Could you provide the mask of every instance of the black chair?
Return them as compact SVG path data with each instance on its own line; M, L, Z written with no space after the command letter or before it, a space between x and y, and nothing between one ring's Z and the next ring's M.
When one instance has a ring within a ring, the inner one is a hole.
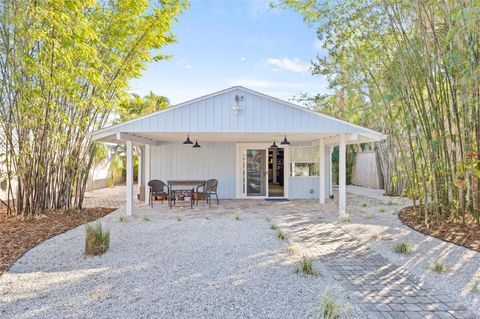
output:
M212 195L215 195L217 203L217 205L219 205L219 201L217 192L218 180L216 179L208 179L203 186L203 196L205 200L206 198L208 205L209 203L209 207L211 207Z
M149 197L150 195L149 202L151 207L153 208L153 198L157 196L162 196L162 204L164 199L168 199L169 191L168 192L168 187L163 181L159 180L152 180L148 182L148 186L150 187L150 192ZM165 191L166 188L166 193Z

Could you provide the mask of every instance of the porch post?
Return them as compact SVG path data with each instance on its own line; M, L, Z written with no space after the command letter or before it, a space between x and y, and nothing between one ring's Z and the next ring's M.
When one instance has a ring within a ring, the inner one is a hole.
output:
M325 191L326 193L325 184L325 147L323 139L321 139L319 145L319 200L320 204L325 204Z
M140 190L143 185L142 172L142 164L144 151L143 153L143 147L139 147L138 150L138 164L137 181L138 179L137 188L137 195L140 194Z
M346 213L346 138L345 134L341 134L340 138L339 153L339 213L342 214Z
M333 174L332 163L333 147L330 146L329 149L329 173L330 171L329 177L330 181L329 186L329 196L332 196L333 194Z
M126 209L125 211L127 216L128 214L130 217L133 213L133 145L132 141L126 141L126 155L127 159L126 164Z
M150 157L151 149L150 151L151 146L149 145L145 145L144 163L145 163L144 171L145 185L144 183L145 189L145 204L149 204L150 189L148 185L148 183L150 180Z

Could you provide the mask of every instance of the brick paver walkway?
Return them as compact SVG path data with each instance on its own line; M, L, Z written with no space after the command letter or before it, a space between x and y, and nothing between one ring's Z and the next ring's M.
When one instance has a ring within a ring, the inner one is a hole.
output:
M408 318L412 319L423 318L477 318L474 314L447 295L429 286L403 269L393 264L387 259L360 244L348 234L331 223L314 222L304 221L304 222L284 224L290 240L301 243L307 254L320 260L324 266L335 274L334 276L356 300L362 309L372 318Z

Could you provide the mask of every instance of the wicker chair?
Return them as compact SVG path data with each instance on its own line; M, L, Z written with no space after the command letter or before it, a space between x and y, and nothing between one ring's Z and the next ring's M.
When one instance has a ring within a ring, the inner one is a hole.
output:
M168 187L163 181L159 180L152 180L148 182L148 186L150 187L149 202L151 207L153 208L153 201L154 197L159 196L161 196L161 200L163 205L163 200L168 199L168 193L169 195Z
M215 196L217 203L217 205L219 205L219 201L217 192L218 180L216 179L208 179L203 186L203 198L207 200L207 202L209 205L209 207L211 207L212 195L216 195Z

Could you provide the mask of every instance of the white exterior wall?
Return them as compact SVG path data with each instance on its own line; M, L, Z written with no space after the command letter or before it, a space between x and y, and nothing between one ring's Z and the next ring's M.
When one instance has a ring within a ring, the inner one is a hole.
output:
M220 142L206 142L198 141L202 148L194 148L190 145L186 145L175 143L169 143L158 146L151 146L151 179L159 179L165 182L171 179L206 179L215 178L219 180L218 190L220 199L232 199L236 198L236 143ZM318 177L313 176L311 177L289 177L289 199L302 199L307 198L318 199L319 182ZM329 165L327 161L326 166L326 196L328 199L330 182L329 171ZM310 189L315 191L311 194ZM285 163L285 165L290 165L290 163Z
M236 148L235 143L218 143L198 141L202 148L194 148L190 145L186 145L174 143L169 143L159 146L151 146L151 179L159 179L166 182L171 179L206 179L215 178L219 180L218 191L219 199L234 199L236 194L235 185Z
M264 132L293 133L311 133L316 132L327 133L355 133L363 130L340 121L331 119L301 107L294 107L286 102L262 95L255 94L241 87L226 91L222 94L191 101L184 105L179 105L152 115L125 123L120 127L112 127L112 132L127 132L131 133L152 132L167 132L171 133L178 132L206 132L213 133L217 132L226 133ZM232 107L236 106L235 95L243 96L245 100L240 103L242 110L237 114L232 111Z

